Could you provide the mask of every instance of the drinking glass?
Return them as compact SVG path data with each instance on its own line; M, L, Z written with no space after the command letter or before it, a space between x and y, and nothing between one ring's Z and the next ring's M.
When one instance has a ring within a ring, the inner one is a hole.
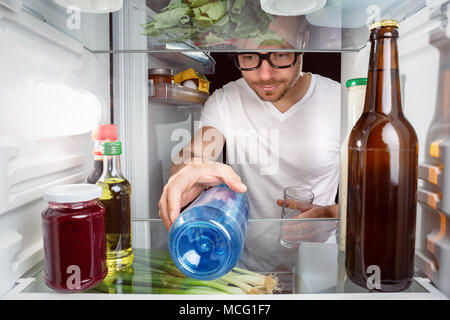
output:
M297 248L302 241L303 235L311 231L307 229L308 223L300 221L297 216L312 208L312 203L314 199L314 195L312 191L299 186L289 186L284 189L281 217L282 221L280 225L280 244L288 248Z

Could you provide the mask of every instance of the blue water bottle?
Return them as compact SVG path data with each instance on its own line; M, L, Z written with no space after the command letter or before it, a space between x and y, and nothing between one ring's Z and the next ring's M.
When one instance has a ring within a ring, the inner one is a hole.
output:
M200 280L210 280L222 277L235 267L241 255L247 230L249 203L245 194L234 192L227 185L223 184L211 188L205 191L183 212L176 219L169 232L169 248L172 259L179 270L189 277Z

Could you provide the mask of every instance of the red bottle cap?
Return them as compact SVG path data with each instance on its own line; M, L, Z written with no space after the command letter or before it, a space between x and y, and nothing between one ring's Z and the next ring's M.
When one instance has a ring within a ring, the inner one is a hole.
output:
M105 125L100 125L93 130L92 133L92 139L95 140L100 140L117 141L118 137L118 133L117 126L113 124L109 124Z

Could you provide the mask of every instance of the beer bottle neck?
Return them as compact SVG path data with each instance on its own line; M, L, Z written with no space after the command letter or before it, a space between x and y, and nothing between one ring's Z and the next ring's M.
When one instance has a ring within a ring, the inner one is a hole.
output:
M370 37L371 45L367 88L368 92L365 105L365 111L373 111L387 115L396 116L402 113L401 102L399 76L398 54L397 43L398 33L397 28L391 27L384 27L384 28L373 30Z

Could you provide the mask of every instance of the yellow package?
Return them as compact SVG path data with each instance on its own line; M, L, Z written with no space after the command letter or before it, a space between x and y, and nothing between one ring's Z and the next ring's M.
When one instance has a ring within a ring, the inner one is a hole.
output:
M174 83L177 84L184 84L182 83L188 80L192 80L195 81L197 86L197 90L209 94L209 87L210 83L206 78L205 76L197 72L192 68L191 68L179 73L174 76Z

